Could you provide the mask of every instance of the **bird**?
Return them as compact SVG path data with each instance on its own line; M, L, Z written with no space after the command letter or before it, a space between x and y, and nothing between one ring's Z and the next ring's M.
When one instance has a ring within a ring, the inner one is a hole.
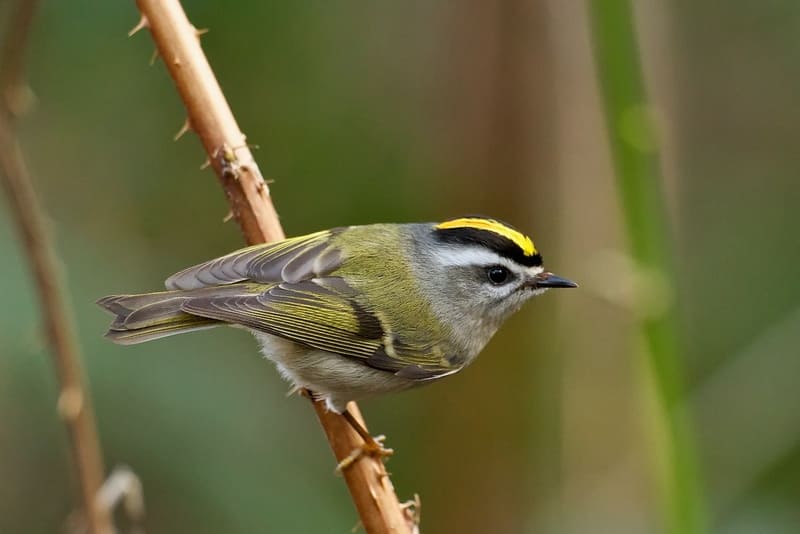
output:
M390 224L384 223L334 228L270 243L251 246L183 270L166 279L166 292L109 295L96 302L115 316L105 336L116 344L131 345L181 333L227 325L244 328L255 334L263 354L295 388L304 389L333 412L343 415L365 442L360 451L352 455L351 462L362 453L386 456L392 452L382 446L382 439L373 438L347 409L347 402L418 387L458 372L472 363L503 322L521 308L524 303L552 288L576 288L577 283L544 270L542 257L531 239L510 224L485 216L469 215L438 222Z

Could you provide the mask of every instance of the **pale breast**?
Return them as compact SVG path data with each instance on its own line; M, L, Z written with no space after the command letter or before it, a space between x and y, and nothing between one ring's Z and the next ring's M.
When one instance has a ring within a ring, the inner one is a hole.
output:
M252 332L261 344L263 355L273 361L283 377L295 386L309 389L317 396L326 400L328 408L338 413L344 410L347 402L372 396L401 391L425 383L425 381L399 377L390 372L371 368L359 361L328 352L311 349L279 337L259 332Z

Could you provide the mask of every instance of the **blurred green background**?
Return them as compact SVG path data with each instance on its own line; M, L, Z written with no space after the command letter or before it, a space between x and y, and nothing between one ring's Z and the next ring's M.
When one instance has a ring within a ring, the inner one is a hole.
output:
M424 532L663 533L663 450L651 379L636 330L635 275L627 251L591 46L589 16L584 3L554 0L487 2L221 2L185 1L194 25L211 28L202 43L266 177L288 235L334 226L382 221L438 220L463 213L489 213L530 232L552 270L582 283L581 290L549 293L512 319L470 369L431 387L361 404L371 428L398 451L388 464L401 499L421 495ZM173 271L239 247L243 243L211 171L198 170L205 157L193 136L172 142L185 114L162 64L147 66L154 47L147 33L125 37L138 18L133 3L80 1L43 4L29 49L29 79L38 99L35 111L21 121L21 140L50 219L66 273L108 465L129 464L144 481L148 533L350 532L358 521L308 402L286 395L287 387L242 331L217 329L125 349L101 339L109 319L92 302L104 294L154 290ZM636 1L636 28L660 145L676 275L674 292L686 393L683 405L693 417L699 466L712 533L792 533L800 531L800 237L800 150L800 4L794 0L716 3ZM0 533L59 533L76 495L64 430L55 413L56 388L24 259L3 203L0 251ZM647 145L645 132L630 134Z

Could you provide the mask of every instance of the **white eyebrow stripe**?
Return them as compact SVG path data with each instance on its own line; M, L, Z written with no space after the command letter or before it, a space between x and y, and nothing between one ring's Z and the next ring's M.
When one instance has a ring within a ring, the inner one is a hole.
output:
M486 265L499 264L511 267L512 263L514 263L494 252L478 246L470 246L466 247L462 245L456 248L451 246L435 251L434 256L438 263L444 266L473 265Z
M448 247L441 250L436 250L433 255L438 263L443 266L456 266L479 265L483 266L496 265L501 265L509 268L512 272L523 273L533 276L543 271L543 267L539 266L527 267L519 264L492 251L479 246L472 246L466 247L461 245L457 247Z

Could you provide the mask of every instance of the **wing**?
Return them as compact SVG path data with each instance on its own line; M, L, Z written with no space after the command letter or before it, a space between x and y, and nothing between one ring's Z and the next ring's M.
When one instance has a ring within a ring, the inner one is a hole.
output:
M271 243L252 246L183 270L169 277L165 283L166 288L172 290L181 289L185 290L213 286L226 285L246 281L265 283L295 282L329 274L341 264L342 257L340 251L331 244L331 240L343 229L333 229Z
M251 284L240 284L251 288L238 294L197 296L188 300L181 306L184 311L194 315L241 325L290 340L305 346L359 360L371 367L391 372L399 376L420 380L435 378L458 371L445 357L445 352L438 343L416 343L392 333L383 322L380 314L362 303L358 294L339 277L323 277L295 282L284 282L270 286Z

